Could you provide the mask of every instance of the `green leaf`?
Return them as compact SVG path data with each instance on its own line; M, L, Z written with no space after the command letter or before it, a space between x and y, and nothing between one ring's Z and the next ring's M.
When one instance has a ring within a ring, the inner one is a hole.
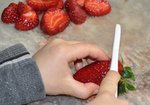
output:
M137 90L136 89L136 88L130 80L126 79L121 79L119 83L118 89L119 93L119 95L126 93L129 91Z
M127 84L126 82L126 87L129 91L130 89L131 91L136 89L134 85L133 84L128 82Z
M118 88L118 94L120 95L126 93L127 91L125 84L126 83L120 82Z
M121 73L122 78L130 79L134 81L135 81L135 77L133 72L131 68L131 67L126 66L126 67L123 68L123 70L122 75Z
M136 89L136 87L134 85L133 81L135 81L135 77L133 72L131 68L132 67L127 66L125 67L123 66L123 70L121 76L121 80L119 81L118 92L119 95L126 93L129 91L132 91ZM122 66L123 64L124 66L124 61L122 56L120 55Z

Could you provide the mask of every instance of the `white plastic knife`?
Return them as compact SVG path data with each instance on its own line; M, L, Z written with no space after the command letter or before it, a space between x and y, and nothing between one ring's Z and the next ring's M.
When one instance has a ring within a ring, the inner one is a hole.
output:
M120 43L121 33L121 28L120 24L116 24L115 33L113 45L112 56L110 68L110 70L115 71L119 72L118 71L118 66L119 52ZM117 93L118 87L116 87L116 95L115 95L117 98L118 91Z

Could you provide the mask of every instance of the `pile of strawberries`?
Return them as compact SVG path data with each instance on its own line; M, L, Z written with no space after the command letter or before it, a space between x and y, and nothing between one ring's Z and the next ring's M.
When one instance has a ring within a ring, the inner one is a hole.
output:
M26 0L26 3L20 2L18 4L14 3L10 3L3 11L1 18L3 22L7 24L14 23L16 29L24 31L30 30L38 26L39 22L40 22L41 30L45 33L49 35L54 35L63 31L69 25L70 21L71 21L76 24L81 24L85 22L87 18L87 14L90 16L102 16L107 14L111 11L111 7L108 1L104 0L66 0L64 4L64 1L62 0ZM43 12L43 15L41 21L39 20L39 16L38 15Z

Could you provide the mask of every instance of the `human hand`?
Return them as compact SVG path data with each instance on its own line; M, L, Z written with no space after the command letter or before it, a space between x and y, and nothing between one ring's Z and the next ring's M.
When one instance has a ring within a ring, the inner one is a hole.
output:
M73 96L80 98L86 98L95 93L99 86L93 83L82 83L75 80L72 75L73 75L69 66L69 63L74 62L75 62L79 59L88 58L88 59L101 60L105 60L110 58L101 50L96 46L91 44L84 43L75 41L65 41L61 39L53 39L55 40L47 41L47 42L44 47L41 48L33 57L35 60L40 71L44 85L46 92L48 95L52 95L65 94ZM75 64L76 68L79 68L78 64L81 64L81 62L78 62Z
M99 91L95 99L88 103L87 105L128 105L128 102L124 100L119 99L115 97L116 89L117 86L120 79L120 77L119 73L113 71L109 71L106 76L103 80L100 86Z

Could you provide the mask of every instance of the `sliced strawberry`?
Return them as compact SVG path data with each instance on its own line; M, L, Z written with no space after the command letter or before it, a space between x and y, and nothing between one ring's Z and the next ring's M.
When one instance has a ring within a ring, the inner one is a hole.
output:
M76 0L66 0L65 5L66 10L67 12L75 10L75 8L79 6L80 5L78 5Z
M15 3L10 3L12 4L8 4L10 5L4 9L2 14L1 19L4 23L8 24L13 23L15 23L18 18L18 14L17 11L18 5Z
M19 2L18 5L18 12L20 15L28 12L32 10L32 8L24 3L23 2Z
M43 13L43 11L42 11L34 11L39 15Z
M69 17L66 12L60 9L56 8L50 8L50 9L46 11L42 18L41 23L41 28L43 31L44 32L50 35L54 35L58 33L63 31L69 24L70 20Z
M73 77L77 80L84 83L92 82L98 85L100 85L101 82L106 75L110 68L110 60L106 60L108 61L97 61L90 64L82 68L75 73ZM135 88L133 84L131 84L135 79L133 72L130 67L124 67L120 62L119 60L118 65L118 70L121 75L121 79L119 83L119 93L121 94L127 92L129 90L135 90Z
M39 21L38 17L36 13L37 12L31 11L27 13L20 16L19 20L15 23L15 28L19 30L25 31L30 30L36 27L37 25L38 27Z
M51 7L53 7L57 5L58 4L58 0L26 0L28 5L30 5L34 10L43 11L49 9Z
M76 0L79 6L80 5L82 8L84 6L85 0Z
M64 4L63 0L59 0L57 5L56 6L57 8L62 9L64 8Z
M73 23L77 24L81 24L85 22L87 17L85 11L82 9L78 7L73 11L68 12L70 19Z
M107 14L111 11L111 7L108 1L104 0L85 0L85 4L84 7L87 13L92 16L102 16Z
M17 11L21 12L20 13L19 19L16 21L15 26L16 29L24 31L30 30L34 28L38 25L39 21L38 16L34 10L28 5L21 2L19 2L18 9L21 9Z
M69 15L71 21L76 24L81 24L85 22L87 17L86 14L86 12L78 5L76 0L67 0L65 4L66 9Z

